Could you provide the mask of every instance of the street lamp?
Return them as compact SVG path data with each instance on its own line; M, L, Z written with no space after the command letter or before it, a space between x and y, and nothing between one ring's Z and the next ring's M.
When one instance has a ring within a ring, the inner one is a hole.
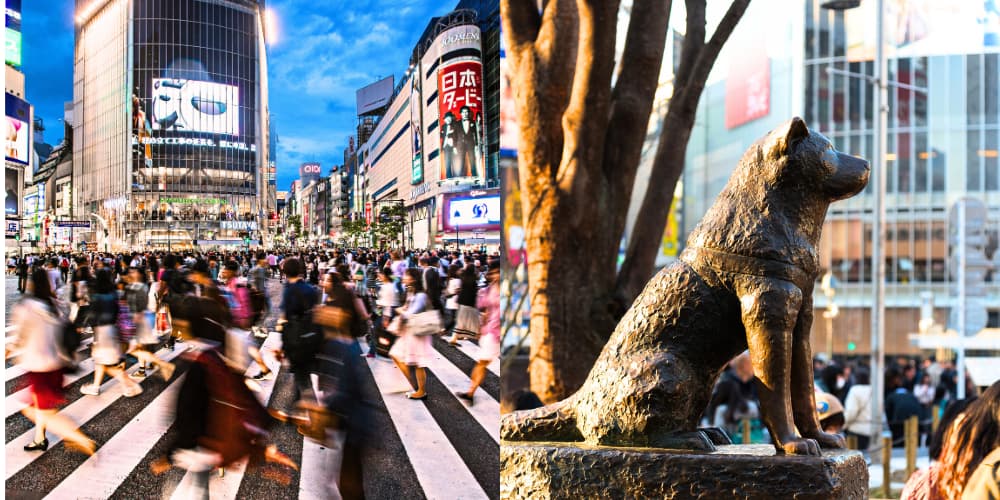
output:
M873 229L877 232L873 235L872 250L872 257L875 267L873 282L875 295L871 318L871 416L881 424L883 414L885 334L885 262L883 245L885 240L885 214L886 178L885 152L887 140L888 103L887 80L887 57L884 46L885 31L884 0L877 0L876 29L876 57L873 80L878 90L875 94L874 107L878 111L874 131L874 157L871 173L875 180ZM843 10L860 6L860 0L834 0L823 3L821 7L836 10ZM871 440L872 448L878 444L877 440Z

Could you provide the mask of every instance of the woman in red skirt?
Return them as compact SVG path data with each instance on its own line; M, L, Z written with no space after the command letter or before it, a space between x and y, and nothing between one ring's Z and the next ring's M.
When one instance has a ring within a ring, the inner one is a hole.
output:
M28 407L23 410L24 415L36 424L34 440L23 448L27 451L46 450L49 444L45 433L47 429L65 440L67 445L93 455L95 443L81 432L75 423L57 413L57 407L64 402L62 367L68 360L65 354L60 352L60 339L65 321L59 315L46 270L39 268L32 273L24 298L12 310L12 321L17 337L16 348L20 350L19 365L26 370L30 388L28 392Z

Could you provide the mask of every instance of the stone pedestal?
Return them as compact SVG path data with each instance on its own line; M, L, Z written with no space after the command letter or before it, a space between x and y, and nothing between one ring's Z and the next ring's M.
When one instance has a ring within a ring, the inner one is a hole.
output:
M825 451L822 457L776 455L772 445L722 445L714 452L695 452L672 450L590 447L560 443L501 442L501 499L607 498L702 498L716 500L735 498L774 499L868 499L868 470L861 452L842 450Z

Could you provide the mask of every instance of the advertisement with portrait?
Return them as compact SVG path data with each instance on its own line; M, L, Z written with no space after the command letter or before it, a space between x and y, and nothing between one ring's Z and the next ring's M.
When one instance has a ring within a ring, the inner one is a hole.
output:
M6 125L5 156L6 160L25 165L30 162L31 126L31 108L28 103L11 94L5 94L6 116Z
M482 63L478 61L463 61L446 65L438 71L439 105L439 123L442 166L442 179L483 176L484 170L484 125L482 99Z
M424 179L422 151L422 115L423 107L421 104L420 81L421 79L419 65L415 74L410 78L411 82L410 108L411 120L411 125L412 159L411 184L416 185L422 183Z
M444 203L443 226L446 231L455 230L470 230L474 229L491 230L500 230L502 208L500 196L497 192L491 195L474 197L459 195L446 198Z
M18 181L20 173L18 169L7 167L5 173L5 217L10 218L17 218L21 212L20 207L20 198L18 186Z

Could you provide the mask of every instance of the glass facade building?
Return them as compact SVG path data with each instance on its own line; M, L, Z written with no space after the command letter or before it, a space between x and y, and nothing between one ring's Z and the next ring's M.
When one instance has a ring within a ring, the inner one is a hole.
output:
M270 189L266 65L261 3L248 0L111 0L78 26L75 101L84 114L76 132L83 154L76 178L83 180L75 201L82 215L96 214L110 231L108 244L119 247L191 246L195 240L237 240L243 231L261 231L259 224L274 209Z
M997 152L1000 144L1000 47L995 27L981 20L990 18L990 4L979 1L950 2L887 2L889 112L886 151L886 241L882 248L886 263L886 352L892 355L918 352L908 335L920 331L921 308L932 312L936 324L955 329L957 244L956 201L969 198L982 208L983 222L969 248L969 259L982 269L968 299L967 321L977 327L1000 327L1000 165ZM689 145L683 184L681 246L726 183L741 154L756 139L793 116L802 116L811 129L828 136L839 150L869 159L876 168L873 156L875 86L868 79L874 72L875 2L862 2L861 8L845 11L822 10L820 0L811 0L775 17L751 6L719 60L703 96ZM835 301L840 310L832 324L834 353L868 355L871 335L873 211L873 182L859 196L833 204L828 211L819 251L822 267L837 279ZM765 113L745 122L730 123L742 83L746 80L732 54L746 54L745 36L766 32L763 38L767 60ZM826 351L827 322L817 320L813 326L814 351ZM829 303L817 284L814 300L817 312Z

